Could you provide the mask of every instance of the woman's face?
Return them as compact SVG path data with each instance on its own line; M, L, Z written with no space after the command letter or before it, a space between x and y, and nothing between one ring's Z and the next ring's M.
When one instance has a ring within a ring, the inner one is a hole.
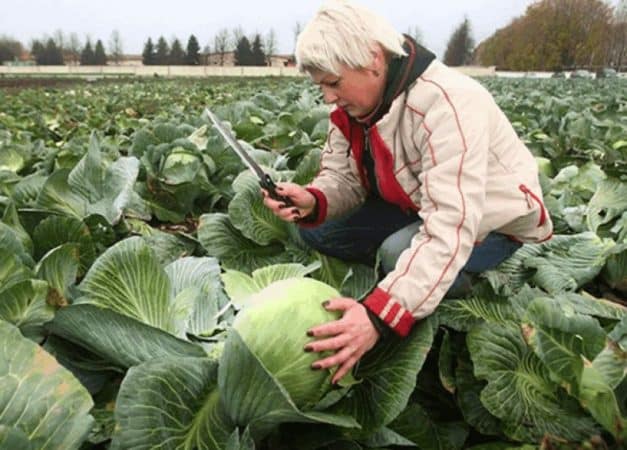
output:
M335 105L343 109L351 116L357 118L363 118L369 115L378 105L383 95L385 84L385 76L384 71L370 68L353 69L343 65L339 75L315 70L310 72L311 80L320 87L325 103Z

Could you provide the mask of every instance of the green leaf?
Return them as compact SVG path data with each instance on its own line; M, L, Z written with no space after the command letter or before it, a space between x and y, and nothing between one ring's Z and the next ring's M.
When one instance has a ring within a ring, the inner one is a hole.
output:
M21 262L17 256L7 252L0 260L0 286L7 287L15 283L33 278L34 276L31 270ZM0 242L0 251L5 251Z
M588 204L587 213L587 223L590 230L596 233L601 226L610 222L616 218L621 216L627 209L627 183L616 179L608 179L603 181L599 184L595 193Z
M326 423L341 427L358 427L357 423L349 416L312 411L299 411L290 398L286 390L265 368L262 364L248 348L237 332L233 328L229 333L220 362L218 373L218 386L226 411L233 422L241 426L249 426L253 435L257 438L261 438L278 425L285 422L320 423Z
M422 450L461 450L469 432L468 427L464 422L439 422L430 417L428 413L417 403L408 406L390 426L394 430L414 443Z
M16 428L0 425L0 449L15 450L34 450L26 434L20 430Z
M603 299L594 297L583 290L581 294L573 293L564 293L554 296L554 298L565 312L569 314L575 313L589 315L601 318L615 320L621 320L627 313L627 308L618 303Z
M21 179L14 187L12 197L15 202L17 208L34 207L40 192L44 185L47 178L46 176L36 173L27 176Z
M579 441L595 433L594 422L574 403L572 398L566 397L556 384L552 382L548 371L537 356L527 347L520 331L515 324L504 325L487 323L474 328L468 335L468 346L474 366L476 376L489 382L481 393L481 401L489 412L503 421L503 431L510 438L521 441L539 441L546 433L570 440Z
M50 299L52 304L59 306L65 306L68 304L69 288L75 284L80 264L79 257L79 245L75 243L68 243L60 246L52 250L42 258L35 269L39 278L47 281L50 286L55 292L48 297L55 297Z
M586 232L575 235L564 235L554 236L550 241L540 244L526 244L511 257L501 264L494 270L484 273L495 290L506 295L510 295L522 287L524 283L531 280L539 287L552 294L575 290L596 277L604 265L609 251L615 245L610 239L602 239L594 233Z
M71 171L68 176L68 183L74 192L79 195L88 202L94 203L101 199L100 195L103 189L104 169L104 164L101 158L100 146L95 132L92 132L90 139L88 150L80 161Z
M123 157L118 159L104 170L100 156L100 151L93 135L89 151L74 168L71 172L62 169L53 173L44 184L37 201L37 207L82 219L90 215L98 214L105 218L109 224L116 224L121 218L124 209L133 199L133 188L139 172L139 161L133 157Z
M374 268L363 264L353 263L349 263L349 269L339 289L341 294L344 296L360 300L372 292L376 285L378 280Z
M273 212L263 204L263 199L258 185L240 190L231 201L228 208L229 217L232 223L244 236L260 245L267 245L273 242L285 242L288 238L288 233L287 228L291 225L275 216Z
M438 367L439 377L443 387L450 393L455 393L456 387L456 381L454 371L455 353L451 340L449 331L445 329L443 331L443 336L438 357Z
M158 262L152 250L138 237L132 237L115 244L96 260L79 287L85 296L81 298L77 302L105 307L176 335L184 332L184 327L179 318L173 316L173 306L170 298L171 286L169 278Z
M89 394L72 375L36 344L21 336L18 329L4 321L0 321L0 397L0 425L13 427L27 435L33 448L40 450L78 448L89 432L93 419L88 413L93 404ZM10 439L15 440L17 434L11 433Z
M519 321L524 312L524 304L532 289L527 287L515 296L507 296L499 295L488 289L481 289L468 299L452 299L442 302L438 307L436 312L439 322L458 331L469 331L476 326L485 322L505 324Z
M298 165L292 182L301 185L306 185L312 181L315 176L320 170L321 150L316 148L310 150Z
M347 274L349 269L346 263L338 259L318 253L321 264L320 270L315 275L316 278L334 287L339 290Z
M607 336L607 341L603 350L594 358L593 365L596 370L603 378L603 379L611 388L616 389L625 378L627 374L627 316L624 316L622 319Z
M180 258L188 256L194 253L196 243L178 234L174 234L163 232L159 230L152 230L149 235L143 235L143 240L152 248L161 264L164 265L170 264Z
M35 228L33 232L33 239L35 251L35 256L38 260L51 250L61 245L69 243L78 243L81 265L81 274L84 274L93 262L96 256L96 250L89 227L82 221L73 217L49 216L40 222Z
M153 359L161 359L171 357L200 357L206 355L201 347L179 339L163 331L144 324L136 320L109 310L90 305L72 305L58 311L53 320L46 325L46 329L54 335L78 345L118 367L125 369Z
M221 213L213 213L201 215L198 230L198 239L209 255L218 258L223 266L249 273L259 268L278 263L287 262L283 245L276 243L266 246L260 246L243 236L231 223L228 215Z
M66 169L61 169L51 174L46 181L41 190L37 199L36 207L52 212L60 213L60 214L81 219L88 215L88 200L72 189L68 183L68 177L70 172Z
M381 448L389 446L404 446L415 447L415 443L390 428L384 427L376 431L376 433L361 442L369 448Z
M248 426L240 438L239 429L236 429L230 436L226 446L225 450L255 450L255 444L250 434Z
M616 246L612 249L603 269L602 275L604 280L613 288L627 294L627 243Z
M429 318L418 322L413 328L409 336L402 339L395 336L391 336L380 342L369 352L363 356L355 373L355 378L363 381L351 389L351 395L344 398L330 410L355 418L364 431L358 434L363 436L388 424L406 407L410 396L416 385L416 378L433 343L433 320Z
M116 404L115 418L118 424L112 443L113 447L122 449L155 448L183 450L205 449L210 450L223 450L235 426L224 413L217 386L217 363L207 358L168 358L148 362L130 369L122 384Z
M15 149L2 146L0 148L0 170L5 171L9 171L17 173L23 169L25 165L25 159L23 155Z
M620 323L610 333L604 348L595 358L590 365L588 361L583 368L579 390L579 397L583 405L588 408L595 419L614 435L617 440L624 442L627 437L627 421L622 415L615 391L627 375L627 316L624 316Z
M35 341L41 341L43 337L43 324L53 318L54 314L54 309L47 304L46 300L48 292L48 283L38 280L26 280L14 284L0 291L0 319L8 322L18 327L24 336Z
M103 182L104 186L100 194L101 200L89 208L89 212L100 214L106 218L110 224L115 224L119 222L125 209L134 200L134 185L138 176L140 163L136 158L130 157L122 157L117 160L107 168Z
M16 257L16 261L29 267L33 267L34 263L30 254L21 241L17 232L7 225L1 222L0 223L0 251L2 255L12 255ZM2 280L1 276L0 280Z
M478 380L475 376L473 370L473 364L467 351L465 351L458 359L458 363L455 372L457 387L457 402L466 422L482 434L487 435L501 435L502 425L499 419L492 415L485 407L481 401L481 392L486 385L486 381Z
M620 442L624 442L627 437L627 420L622 415L615 395L611 387L605 382L601 373L593 365L584 367L581 378L581 383L579 387L579 397L582 403L590 412L594 418Z
M525 331L525 338L545 365L555 376L557 382L562 383L568 392L576 395L579 384L584 362L592 360L603 348L605 341L605 333L597 320L592 317L580 314L573 314L566 308L560 307L560 302L549 298L537 298L528 308L526 322L523 326Z
M245 273L234 270L227 270L222 275L222 280L225 286L225 290L232 302L239 307L244 306L246 299L251 295L260 291L272 283L276 281L292 278L301 278L310 274L320 267L315 263L308 266L293 263L291 264L277 264L254 270L251 277Z
M171 298L174 298L187 289L198 289L194 299L192 311L188 318L187 332L196 335L211 335L218 323L218 312L229 302L223 290L220 277L220 267L217 260L213 258L207 258L185 257L172 263L166 267L165 271L171 282Z
M30 236L23 227L21 223L16 209L14 203L9 203L6 209L2 218L2 222L3 222L13 229L16 235L20 240L25 250L31 255L33 251L33 244Z

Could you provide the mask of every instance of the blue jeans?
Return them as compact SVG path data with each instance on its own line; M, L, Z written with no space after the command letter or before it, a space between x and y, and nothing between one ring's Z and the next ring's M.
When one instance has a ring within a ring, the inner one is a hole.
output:
M422 224L422 220L414 214L409 215L404 213L396 206L388 203L379 198L369 198L360 208L340 219L330 220L315 228L300 228L300 235L306 243L321 253L347 261L370 265L374 265L378 251L381 263L380 268L385 275L393 270L401 253L410 246L412 237L416 234ZM491 232L480 245L475 246L469 258L446 295L448 297L462 295L470 289L470 274L482 272L493 268L512 255L522 245L499 233Z

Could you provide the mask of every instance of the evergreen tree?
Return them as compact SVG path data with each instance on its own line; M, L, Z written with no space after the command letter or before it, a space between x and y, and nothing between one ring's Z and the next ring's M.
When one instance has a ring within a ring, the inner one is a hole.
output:
M169 64L174 65L181 65L185 63L186 56L181 44L177 37L175 38L172 44L169 56Z
M155 64L160 65L165 65L169 64L169 47L164 37L160 36L158 40L157 45L155 59Z
M450 66L461 66L469 64L472 60L474 41L471 35L470 24L468 18L465 18L463 22L455 29L448 43L444 58L444 63Z
M143 65L154 65L156 57L155 50L152 40L149 37L144 46L142 54L142 61Z
M200 61L199 49L200 50L199 44L195 36L192 34L188 39L186 55L185 62L188 65L199 65Z
M107 61L107 57L104 48L103 44L101 40L98 40L95 47L94 56L94 64L97 65L106 65Z
M37 40L33 40L31 47L31 53L34 57L37 65L42 65L44 64L45 52L45 48L41 41Z
M252 52L249 40L244 36L242 36L237 43L237 45L234 53L235 65L238 66L248 66L252 65Z
M87 39L87 41L81 53L80 58L80 64L83 65L94 65L95 56L91 43L89 39Z
M263 50L263 46L260 35L256 34L253 41L252 49L252 53L251 64L257 66L267 66L265 54Z
M55 42L52 38L47 40L45 48L45 53L44 64L49 65L64 65L62 50Z

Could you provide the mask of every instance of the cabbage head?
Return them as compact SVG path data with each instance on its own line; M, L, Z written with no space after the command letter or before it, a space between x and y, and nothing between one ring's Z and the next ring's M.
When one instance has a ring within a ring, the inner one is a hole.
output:
M545 175L549 178L553 178L555 175L555 171L550 160L544 157L535 157L535 158L539 172L540 173Z
M282 386L286 389L295 405L300 409L306 409L315 405L331 388L331 372L327 370L312 371L311 364L315 361L324 357L325 353L305 353L304 346L313 340L305 334L311 327L335 320L341 316L341 312L329 312L320 305L326 300L341 296L335 289L317 280L306 278L292 278L274 282L251 297L249 305L239 313L233 324L233 328L238 332L249 349Z

